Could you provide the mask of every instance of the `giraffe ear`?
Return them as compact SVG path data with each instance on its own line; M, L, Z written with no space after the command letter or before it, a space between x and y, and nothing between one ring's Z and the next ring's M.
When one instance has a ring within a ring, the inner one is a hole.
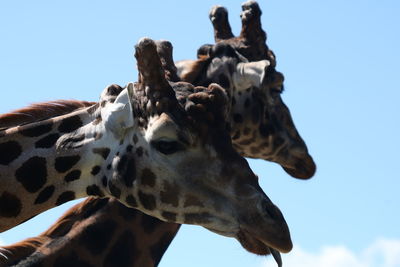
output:
M134 126L134 120L132 104L131 100L133 92L133 83L129 83L125 89L119 94L113 103L108 105L101 111L101 115L103 120L105 124L106 129L110 131L120 137L120 136L124 134L125 130Z
M267 69L270 65L270 62L267 60L259 60L261 61L248 62L244 62L238 63L236 67L236 71L233 75L233 79L236 88L240 88L244 89L249 87L254 86L259 88L263 81L266 75Z
M203 57L209 57L212 51L214 45L210 44L205 44L201 46L197 51L197 58L199 59Z

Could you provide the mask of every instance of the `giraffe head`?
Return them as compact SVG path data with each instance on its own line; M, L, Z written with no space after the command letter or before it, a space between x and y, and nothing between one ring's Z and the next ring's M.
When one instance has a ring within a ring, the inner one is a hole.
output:
M239 37L234 37L229 24L227 10L219 6L213 7L210 12L210 18L214 27L215 45L204 45L198 51L198 61L178 63L178 72L182 79L200 85L207 85L211 82L218 83L227 89L231 104L231 133L234 147L241 155L252 158L260 158L280 164L288 174L296 178L305 179L311 178L315 174L316 167L304 141L300 136L294 124L289 110L282 99L284 75L276 70L276 57L266 44L266 33L262 30L260 18L261 11L257 3L249 0L242 5L242 29Z
M233 149L227 125L227 97L225 91L216 84L211 84L207 87L195 87L185 82L174 83L167 81L154 41L144 37L137 45L135 55L137 59L139 78L137 83L128 85L125 89L113 85L104 91L118 94L113 102L100 101L99 119L104 128L103 135L93 146L92 151L106 151L104 167L98 174L106 191L127 205L138 209L147 214L169 222L200 225L220 234L237 238L245 248L254 253L263 254L269 253L269 247L284 252L289 251L292 247L289 231L286 223L279 209L272 203L259 186L256 175L251 171L246 160ZM63 147L63 140L70 142L76 139L71 134L58 141L58 146ZM186 97L177 99L175 91L190 92ZM70 143L66 143L66 147L74 148Z

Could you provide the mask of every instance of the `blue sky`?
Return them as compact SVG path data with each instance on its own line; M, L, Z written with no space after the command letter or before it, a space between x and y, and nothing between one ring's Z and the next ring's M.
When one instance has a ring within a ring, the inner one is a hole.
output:
M290 178L278 165L258 160L250 160L251 168L259 174L263 189L281 209L290 227L295 248L292 253L283 256L284 266L334 266L387 267L400 266L400 175L398 171L400 143L399 67L400 57L400 2L394 0L276 1L259 1L263 11L262 24L268 35L268 44L275 53L278 61L277 69L284 73L286 90L282 96L292 113L295 122L318 166L317 175L307 182ZM224 0L182 1L138 1L4 1L0 1L0 78L1 86L0 109L1 113L35 102L58 99L97 100L102 88L111 83L125 84L138 78L132 49L138 39L145 36L155 39L168 39L174 44L174 60L195 58L195 52L200 45L213 42L213 31L207 15L212 5L219 4L228 8L233 32L239 33L241 1ZM218 236L198 227L183 227L161 263L160 267L199 266L275 266L270 260L247 253L235 240ZM1 243L11 243L39 233L52 223L66 208L69 204L44 214L21 226L0 235Z

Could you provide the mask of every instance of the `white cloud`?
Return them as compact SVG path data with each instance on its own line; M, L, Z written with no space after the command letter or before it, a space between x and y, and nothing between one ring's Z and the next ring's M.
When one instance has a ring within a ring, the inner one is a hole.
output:
M6 245L6 244L0 237L0 246L2 246Z
M344 246L324 246L317 253L308 252L297 246L288 254L282 255L283 263L283 267L400 267L400 240L380 239L370 245L359 253L354 252ZM262 267L271 267L276 265L271 257L268 257L263 264Z

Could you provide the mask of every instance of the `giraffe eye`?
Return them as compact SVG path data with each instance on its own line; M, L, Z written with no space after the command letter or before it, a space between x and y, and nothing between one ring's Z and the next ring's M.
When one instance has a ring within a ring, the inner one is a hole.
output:
M276 96L281 94L283 90L280 88L272 88L271 91L272 95Z
M272 93L275 93L277 95L282 94L284 90L284 85L282 85L278 87L271 88Z
M183 150L183 145L176 141L170 141L162 140L160 141L156 141L152 142L152 146L160 152L166 155L172 154L177 152L181 150Z

